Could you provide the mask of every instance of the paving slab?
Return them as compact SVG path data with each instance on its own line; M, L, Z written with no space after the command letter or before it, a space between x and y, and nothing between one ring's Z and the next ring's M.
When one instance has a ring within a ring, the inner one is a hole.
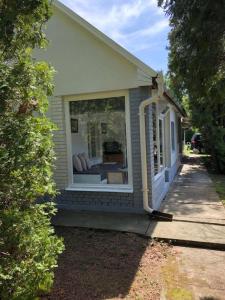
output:
M193 292L194 299L199 300L199 299L224 300L225 298L225 251L219 251L184 247L175 247L177 254L177 259L180 271L188 277L189 285Z
M112 230L126 232L130 232L145 235L149 226L149 218L147 215L135 214L114 213L102 212L94 212L76 211L70 210L60 209L56 215L52 220L53 225L57 226L80 227L90 228L95 229Z
M173 299L182 300L186 299L191 300L225 300L225 251L219 251L187 247L182 247L176 246L173 248L175 255L173 258L169 260L162 273L164 279L163 284L163 290L160 300Z
M170 223L166 222L152 222L149 227L146 235L152 238L168 241L170 241L175 244L180 244L189 245L200 246L208 248L211 246L216 249L225 249L225 226L221 225L216 225L208 223L203 224L199 223L196 219L196 222L192 222L174 221Z
M167 196L160 209L162 212L173 214L174 222L152 222L148 228L147 235L156 238L185 244L203 246L209 248L211 243L212 248L225 249L225 209L220 200L215 190L212 182L206 170L201 164L198 157L193 156L190 163L185 163L182 168L180 174L178 174Z
M206 187L204 184L204 190L202 187L199 183L195 185L194 190L191 190L192 186L190 185L183 185L185 184L180 185L175 183L175 184L172 185L170 190L169 193L170 194L176 192L178 193L192 191L192 195L193 195L193 191L201 194L206 195L209 193L213 193L215 196L215 191L213 187L208 185ZM218 195L217 198L218 200Z
M214 194L210 195L211 194L203 195L198 195L200 196L196 199L192 199L194 198L190 196L188 196L184 193L180 192L181 193L175 193L171 194L171 202L172 200L174 204L184 203L182 204L193 204L212 205L216 206L215 205L220 207L224 205L220 202L218 202L218 198L213 196L215 195Z
M209 199L206 204L204 202L200 203L193 202L191 203L184 203L173 201L175 199L171 197L170 201L166 202L164 206L163 207L163 212L169 213L173 213L174 219L176 219L176 217L181 217L185 220L187 218L189 219L194 218L194 219L198 218L200 222L205 220L205 219L209 220L210 219L215 221L216 220L223 220L225 225L225 212L224 207L222 204L218 203L214 204L215 203L209 204Z

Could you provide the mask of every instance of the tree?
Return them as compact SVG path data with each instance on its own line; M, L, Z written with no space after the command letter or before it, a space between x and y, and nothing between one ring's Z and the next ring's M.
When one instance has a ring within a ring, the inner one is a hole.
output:
M46 114L48 106L48 97L52 94L53 88L52 79L54 71L47 63L35 61L32 57L32 49L44 47L48 44L43 31L43 27L51 15L51 8L48 0L25 0L17 1L0 0L0 299L34 299L39 291L49 289L53 280L53 268L57 266L57 255L63 251L63 242L54 235L54 231L50 224L50 217L56 212L52 203L46 204L37 204L36 200L46 194L55 196L55 185L52 178L52 167L54 159L52 136L54 125L47 119Z
M173 89L178 98L188 97L193 124L201 130L205 138L207 150L211 153L218 171L225 173L225 0L214 1L206 0L159 0L159 5L163 7L170 18L171 31L169 35L170 46L169 47L169 72Z

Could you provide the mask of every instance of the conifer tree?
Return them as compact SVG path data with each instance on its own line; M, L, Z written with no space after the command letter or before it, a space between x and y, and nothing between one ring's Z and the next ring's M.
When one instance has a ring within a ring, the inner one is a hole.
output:
M37 204L35 200L47 194L53 196L55 192L55 185L52 178L52 169L54 158L52 135L55 126L47 119L46 114L48 106L48 97L52 94L53 88L52 80L54 71L46 62L40 62L33 59L33 48L44 48L48 44L43 29L51 14L51 7L48 0L0 0L0 296L1 300L18 299L35 299L40 290L50 289L53 279L53 270L56 266L58 254L63 250L62 240L54 235L54 231L50 224L50 219L55 210L53 204Z
M192 120L195 127L199 128L203 135L205 140L205 146L211 155L214 164L218 171L225 173L225 0L219 0L215 1L209 0L159 0L159 5L163 7L170 19L171 31L169 35L170 46L169 47L169 74L171 81L172 88L179 99L184 97L189 99L188 107L191 111Z

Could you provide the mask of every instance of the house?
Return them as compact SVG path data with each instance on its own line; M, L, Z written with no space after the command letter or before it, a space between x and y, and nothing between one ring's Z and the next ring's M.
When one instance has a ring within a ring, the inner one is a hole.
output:
M56 69L54 96L50 100L49 117L59 126L54 136L56 157L55 181L60 192L56 199L58 206L71 209L142 213L146 210L158 209L171 184L180 164L181 142L181 126L182 110L164 88L162 74L155 71L134 56L58 1L54 1L54 13L47 26L47 36L50 41L48 49L44 52L38 53L36 58L48 60Z

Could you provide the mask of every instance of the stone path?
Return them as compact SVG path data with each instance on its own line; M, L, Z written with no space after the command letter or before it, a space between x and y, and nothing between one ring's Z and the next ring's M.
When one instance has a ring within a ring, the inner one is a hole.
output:
M183 166L182 170L175 180L161 208L161 211L173 214L174 218L173 222L151 222L146 234L154 238L158 238L164 240L170 240L175 243L183 245L201 246L202 247L220 249L225 249L225 209L220 200L215 190L206 170L197 157L193 155L189 159Z
M161 294L160 300L225 300L225 251L220 251L205 249L186 247L174 246L173 249L175 255L167 261L167 263L161 271L163 282L163 288Z

